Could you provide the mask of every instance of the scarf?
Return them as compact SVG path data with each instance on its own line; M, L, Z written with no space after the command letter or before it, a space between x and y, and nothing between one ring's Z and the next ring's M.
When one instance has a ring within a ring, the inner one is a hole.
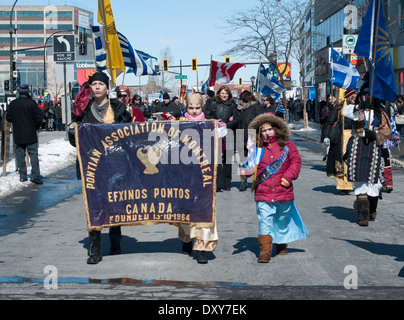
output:
M184 118L188 119L186 120L195 121L203 121L205 120L205 116L203 112L198 116L197 117L193 117L186 112L184 115Z

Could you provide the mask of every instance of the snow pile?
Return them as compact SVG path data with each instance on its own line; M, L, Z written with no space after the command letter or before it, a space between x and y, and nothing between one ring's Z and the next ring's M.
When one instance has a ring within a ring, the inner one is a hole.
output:
M76 158L76 148L70 145L70 143L64 139L56 139L47 143L39 145L39 163L41 176L46 177L70 165L75 164ZM34 185L29 181L30 171L30 165L27 169L28 175L28 182L19 182L19 173L16 172L15 159L11 159L7 164L6 169L7 173L5 177L2 177L3 167L0 168L0 199L16 191Z

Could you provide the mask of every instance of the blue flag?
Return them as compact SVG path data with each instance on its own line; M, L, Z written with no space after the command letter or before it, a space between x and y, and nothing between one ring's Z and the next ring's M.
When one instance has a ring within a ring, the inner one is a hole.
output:
M354 66L349 63L342 55L333 48L331 48L331 77L334 85L338 87L346 90L351 89L357 91L356 84L361 78L359 73Z
M273 77L269 75L269 73L262 64L260 64L259 71L259 76L257 80L257 92L260 92L263 96L268 95L269 95L275 99L275 100L279 100L283 91L285 90L283 86Z
M397 97L397 89L395 79L393 61L390 52L390 43L385 20L382 0L371 0L361 27L354 53L360 56L368 58L372 64L369 74L369 87L374 97L391 101L395 101Z

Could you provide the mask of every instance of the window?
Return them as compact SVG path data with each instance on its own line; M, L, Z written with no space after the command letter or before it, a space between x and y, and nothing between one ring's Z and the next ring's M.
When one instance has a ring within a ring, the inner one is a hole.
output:
M19 24L18 26L18 30L32 30L43 31L44 27L44 25L42 24Z
M3 43L8 44L10 43L10 38L8 37L6 38L0 38L0 43L5 44ZM13 43L15 43L15 39L13 36Z
M11 11L0 11L0 17L10 17Z
M17 17L43 17L43 12L41 11L18 11L17 13Z
M66 24L47 24L46 27L47 30L72 30L72 25Z
M72 11L58 11L52 12L54 11L49 11L45 13L46 17L61 17L59 18L65 17L72 18Z
M18 37L18 43L39 43L43 44L44 42L44 41L43 37Z

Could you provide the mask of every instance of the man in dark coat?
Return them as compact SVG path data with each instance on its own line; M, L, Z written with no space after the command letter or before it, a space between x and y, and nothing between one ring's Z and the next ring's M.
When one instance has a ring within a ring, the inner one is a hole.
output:
M13 124L13 135L16 146L16 155L19 173L21 182L27 181L27 168L25 158L26 150L30 156L31 166L31 174L30 181L37 184L43 184L40 173L38 154L38 140L37 131L40 127L42 122L42 113L36 102L30 96L28 85L25 84L18 88L19 97L11 102L6 115L6 119Z
M155 112L166 112L170 113L173 117L178 118L181 116L181 111L178 105L177 105L169 99L171 98L167 92L163 94L163 101L156 105L154 113Z

